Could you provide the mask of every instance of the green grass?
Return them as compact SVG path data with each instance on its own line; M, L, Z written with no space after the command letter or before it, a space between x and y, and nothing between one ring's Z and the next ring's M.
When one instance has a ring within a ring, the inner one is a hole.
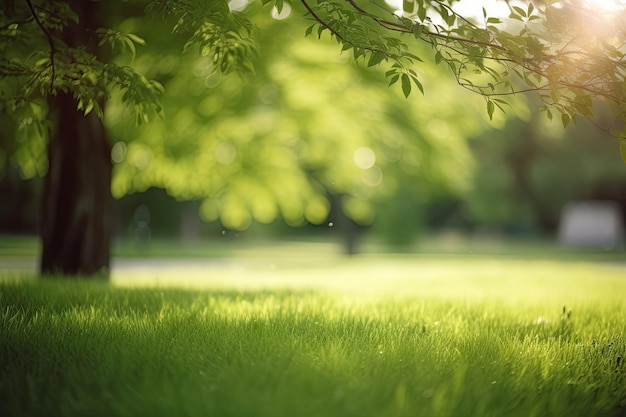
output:
M0 273L0 415L15 416L299 416L626 416L626 320L626 270L623 265L481 257L372 255L301 267L296 262L269 266L257 260L237 269L218 265L208 270L183 270L161 276L147 270L115 274L111 283L54 279L41 281L21 274Z
M181 242L170 239L155 239L150 242L140 242L121 239L113 241L112 252L114 257L123 258L234 258L262 256L273 253L278 249L282 252L286 250L299 256L303 254L303 246L315 246L317 250L324 245L335 253L343 251L341 234L333 233L313 237L308 235L302 236L295 234L282 241L260 235L250 235L230 233L223 236L206 238L198 241ZM443 254L505 256L525 259L570 260L583 260L591 262L601 262L626 261L626 254L622 246L617 251L581 250L559 246L553 239L507 239L503 237L477 238L454 233L441 233L422 236L415 244L402 249L408 254ZM41 251L39 239L35 236L0 235L0 258L31 258L39 256ZM390 248L382 243L374 236L365 234L358 247L359 251L366 254L377 254L390 251L395 254L399 248Z

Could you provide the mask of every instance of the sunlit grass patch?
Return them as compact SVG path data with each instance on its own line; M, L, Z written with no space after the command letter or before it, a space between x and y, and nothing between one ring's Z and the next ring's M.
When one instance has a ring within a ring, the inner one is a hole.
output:
M377 297L399 296L432 297L449 299L502 300L508 303L535 304L539 303L570 304L580 301L587 303L593 299L600 301L622 299L626 270L626 263L597 263L572 260L530 260L513 257L438 255L392 255L370 254L350 258L313 255L293 260L275 251L272 256L215 260L197 260L193 262L173 260L160 260L153 262L147 260L127 261L126 267L113 270L112 282L115 286L208 289L267 290L283 289L302 290L317 290Z
M1 415L300 416L528 416L532 415L621 416L626 410L626 368L621 358L626 354L626 307L623 303L626 285L621 269L596 265L487 260L472 262L457 259L416 261L397 258L377 262L362 260L298 271L296 267L266 271L259 263L222 277L209 276L194 282L191 289L179 289L183 277L151 287L147 279L138 287L129 286L133 276L128 276L125 286L86 281L56 280L8 280L0 285L0 411Z

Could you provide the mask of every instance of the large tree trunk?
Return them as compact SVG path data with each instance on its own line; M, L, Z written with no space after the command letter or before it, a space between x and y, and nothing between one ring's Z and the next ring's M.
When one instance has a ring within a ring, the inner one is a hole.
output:
M91 276L95 275L108 276L111 237L113 225L113 207L110 187L112 166L110 154L110 146L103 123L93 111L86 116L77 109L77 102L70 93L60 93L49 100L51 116L56 116L55 129L50 138L48 154L49 168L45 184L41 229L42 247L41 270L42 275L57 274ZM110 3L81 0L69 0L70 5L79 18L77 23L71 22L59 35L67 45L86 49L100 59L106 59L100 52L95 29L106 25L108 17L104 6ZM101 102L102 109L105 103Z
M79 275L108 275L111 235L113 222L110 186L112 166L110 156L110 145L102 122L93 111L86 116L76 109L76 102L70 95L61 94L52 100L52 107L58 114L57 131L51 136L49 146L49 169L45 184L41 232L42 244L41 273L45 275L50 274Z

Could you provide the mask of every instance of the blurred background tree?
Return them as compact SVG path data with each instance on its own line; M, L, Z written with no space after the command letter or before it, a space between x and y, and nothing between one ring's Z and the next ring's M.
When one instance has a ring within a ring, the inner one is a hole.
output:
M564 130L534 112L529 121L513 118L500 130L493 130L471 140L472 153L475 157L477 169L472 191L464 196L464 203L467 208L467 215L473 222L487 229L524 235L551 235L557 231L561 209L570 200L612 200L620 203L626 210L626 173L623 162L613 157L615 153L614 138L599 131L591 122L583 121L576 126ZM611 120L606 113L603 118Z
M350 252L353 225L369 226L387 210L381 210L383 202L391 198L399 201L429 201L432 195L467 191L473 166L465 138L485 128L487 118L479 97L459 90L457 86L445 80L432 62L421 69L431 88L422 100L405 100L400 91L375 82L386 69L368 69L352 64L350 56L337 55L335 43L327 38L314 43L299 36L306 28L306 22L285 13L279 16L269 10L256 16L255 22L259 27L258 54L254 78L226 77L214 70L206 57L187 54L180 58L175 44L168 38L155 42L134 62L138 70L163 84L166 92L162 99L165 117L137 129L120 102L110 102L106 122L114 142L113 149L116 162L112 189L116 197L154 187L161 188L178 200L200 200L199 213L204 221L220 220L226 229L247 230L253 222L270 223L279 218L291 226L331 224L345 231ZM406 225L389 221L384 233L392 240L403 240L413 231ZM154 40L159 33L144 33L129 20L125 29ZM419 223L418 209L408 204L408 222ZM282 33L293 33L279 42L272 42Z

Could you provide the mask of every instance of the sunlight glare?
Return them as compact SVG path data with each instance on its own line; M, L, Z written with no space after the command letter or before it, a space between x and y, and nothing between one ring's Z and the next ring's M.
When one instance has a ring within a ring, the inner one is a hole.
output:
M291 15L291 7L288 3L284 3L281 11L279 12L277 8L275 6L272 10L271 14L274 19L279 20L283 20L287 18Z
M583 0L584 7L593 10L604 12L613 12L622 10L626 9L626 0Z
M460 1L454 3L453 8L456 12L463 16L477 20L483 20L482 9L484 8L490 17L504 17L508 15L510 11L509 7L506 2L495 0L484 0L480 1L470 0ZM402 13L404 0L385 0L387 4ZM415 0L408 0L407 3L413 3ZM511 4L515 4L520 2L512 1ZM431 20L433 18L438 19L434 16L431 16Z
M236 11L240 12L244 10L245 10L248 5L249 1L247 0L232 0L228 2L228 6L231 11Z

